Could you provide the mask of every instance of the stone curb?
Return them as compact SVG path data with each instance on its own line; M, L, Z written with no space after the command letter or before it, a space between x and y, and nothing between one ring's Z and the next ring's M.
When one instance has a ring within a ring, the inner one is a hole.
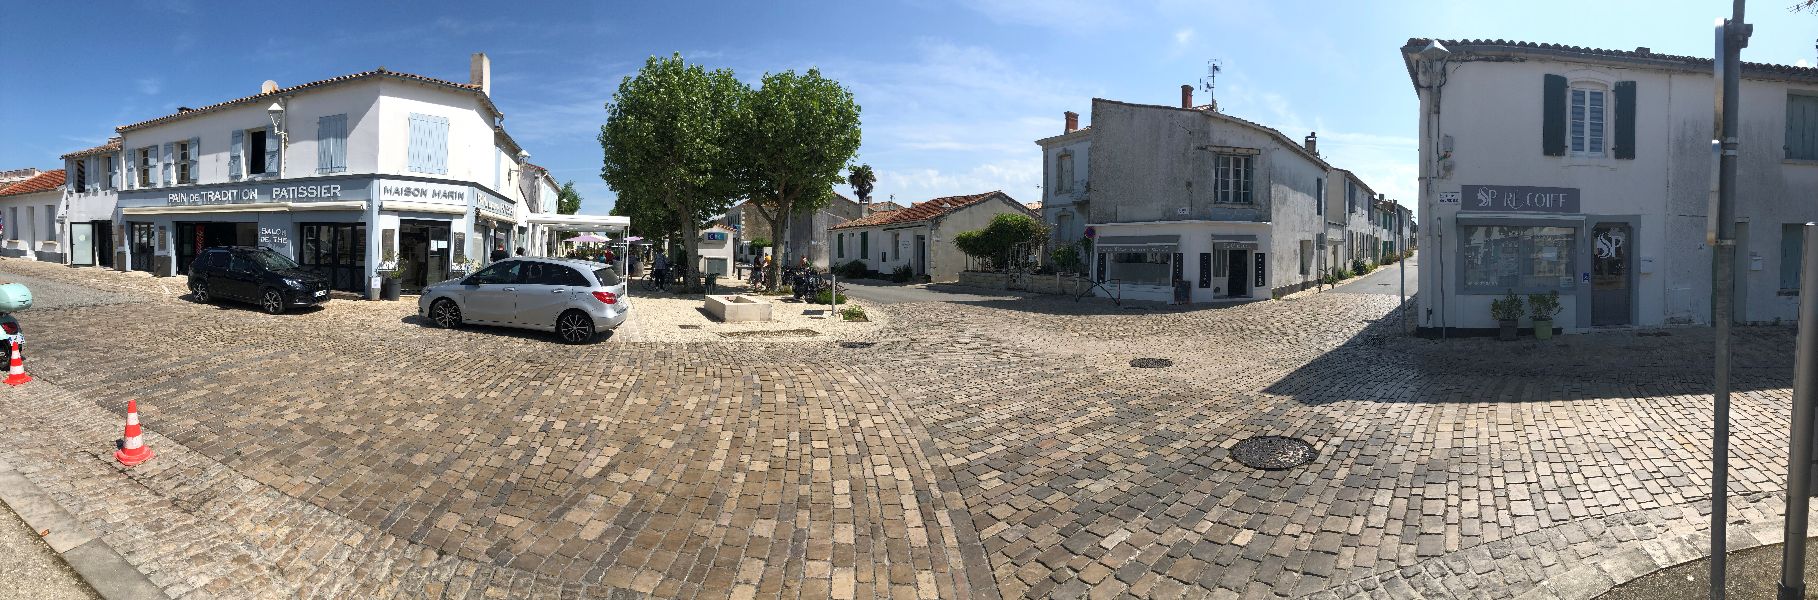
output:
M94 591L107 600L139 600L168 599L167 595L104 541L82 525L47 493L7 463L0 461L0 499L24 520L34 531L47 532L43 538L79 575Z
M1579 566L1561 575L1541 581L1536 587L1519 596L1516 600L1550 599L1575 600L1596 598L1617 586L1667 568L1709 557L1710 531L1698 531L1648 541L1605 559ZM1784 536L1784 518L1745 524L1731 528L1726 543L1726 553L1782 543Z

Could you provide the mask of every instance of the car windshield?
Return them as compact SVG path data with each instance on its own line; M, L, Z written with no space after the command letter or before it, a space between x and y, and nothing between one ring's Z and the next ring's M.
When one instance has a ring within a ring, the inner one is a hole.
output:
M606 287L615 286L619 284L619 276L616 270L611 267L606 267L592 271L601 286Z
M268 271L279 271L299 268L298 264L287 257L269 250L263 250L246 253L248 258Z

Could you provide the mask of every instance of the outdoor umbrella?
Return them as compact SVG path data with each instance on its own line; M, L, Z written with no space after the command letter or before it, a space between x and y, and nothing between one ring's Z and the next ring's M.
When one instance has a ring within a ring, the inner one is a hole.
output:
M595 243L610 241L606 238L590 234L584 234L563 240L569 242Z

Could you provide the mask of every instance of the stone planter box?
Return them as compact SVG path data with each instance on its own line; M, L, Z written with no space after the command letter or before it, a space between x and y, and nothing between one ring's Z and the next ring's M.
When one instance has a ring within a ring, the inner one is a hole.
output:
M741 295L708 295L705 301L705 308L709 314L723 322L770 321L772 304L754 297Z

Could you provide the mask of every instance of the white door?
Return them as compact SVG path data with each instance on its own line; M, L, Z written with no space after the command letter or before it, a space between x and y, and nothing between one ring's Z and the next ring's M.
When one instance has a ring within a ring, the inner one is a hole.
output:
M91 266L95 265L94 227L92 223L71 223L70 258L70 265Z

